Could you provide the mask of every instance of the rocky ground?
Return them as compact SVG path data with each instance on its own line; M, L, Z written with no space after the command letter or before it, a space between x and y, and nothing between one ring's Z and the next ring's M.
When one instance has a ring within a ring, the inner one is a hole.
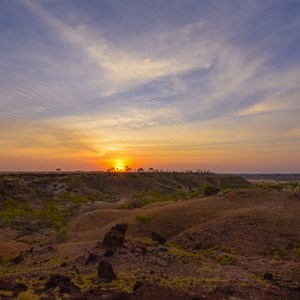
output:
M133 209L125 209L119 206L95 209L90 211L81 211L71 216L67 223L65 240L58 242L49 236L45 238L48 229L27 233L22 232L19 227L7 226L0 229L0 299L172 299L300 299L300 192L269 190L252 187L247 189L234 189L215 191L214 195L181 200L164 201Z

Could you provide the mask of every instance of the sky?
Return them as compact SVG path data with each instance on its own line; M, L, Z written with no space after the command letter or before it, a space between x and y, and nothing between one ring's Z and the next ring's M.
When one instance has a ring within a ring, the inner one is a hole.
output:
M225 173L300 173L300 1L282 0L217 0L33 0L0 0L0 171L50 171L60 168L65 171L105 170L110 167L153 168L168 170L208 170Z

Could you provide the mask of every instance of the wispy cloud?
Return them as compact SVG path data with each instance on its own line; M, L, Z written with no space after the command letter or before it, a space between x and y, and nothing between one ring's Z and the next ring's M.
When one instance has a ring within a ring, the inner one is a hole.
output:
M296 9L290 13L293 1L287 3L254 1L237 3L233 1L181 2L165 7L174 2L139 2L132 13L132 1L126 5L102 1L85 5L81 1L65 2L58 6L52 2L29 1L13 4L21 8L22 16L14 9L5 11L15 22L14 26L1 25L0 40L5 47L0 56L0 106L2 155L8 151L16 153L35 151L50 154L53 147L64 155L83 153L91 157L107 157L115 153L141 155L147 149L161 157L174 154L187 158L189 153L193 157L228 149L227 154L238 148L241 153L248 153L252 147L260 151L276 147L282 149L279 144L297 145L299 108L300 64L298 52L300 48L299 31L300 19ZM122 5L122 11L115 10L115 6Z
M133 45L115 45L104 38L100 31L96 32L82 24L71 26L56 18L34 2L27 2L34 13L55 30L65 41L73 46L80 48L86 56L92 60L98 67L95 71L95 82L101 86L102 90L102 95L111 95L151 81L162 77L175 75L190 71L194 69L207 69L211 66L212 60L210 53L205 48L206 41L201 43L200 39L193 42L186 37L191 30L201 28L200 24L193 25L189 25L179 31L170 31L159 34L157 32L153 33L149 36L143 36L133 43ZM185 41L185 46L181 45L183 37Z

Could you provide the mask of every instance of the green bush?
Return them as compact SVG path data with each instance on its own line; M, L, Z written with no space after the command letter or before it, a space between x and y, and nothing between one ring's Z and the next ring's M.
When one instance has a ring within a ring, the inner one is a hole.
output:
M12 198L8 198L10 199L7 199L4 205L4 207L0 212L0 223L6 227L11 225L13 222L21 219L24 218L25 214L29 212L32 210L30 206L25 204L18 206Z
M149 223L152 219L152 217L147 215L137 215L136 217L136 221L140 223L141 225L145 225Z
M273 254L275 258L279 259L283 259L287 257L287 252L285 248L284 247L280 247L280 248L273 251Z
M220 263L222 265L229 265L233 264L233 257L228 255L224 255L222 256L218 256L217 259L218 263Z

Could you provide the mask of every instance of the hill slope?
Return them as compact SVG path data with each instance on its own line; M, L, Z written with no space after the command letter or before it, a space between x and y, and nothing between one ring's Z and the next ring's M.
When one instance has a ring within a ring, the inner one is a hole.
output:
M69 220L66 226L66 238L63 243L58 243L47 234L47 229L26 235L17 233L18 228L6 228L1 231L2 240L0 247L2 258L0 273L0 296L4 299L16 298L17 295L31 299L56 299L69 297L75 299L223 299L299 299L300 291L300 193L257 189L250 185L251 189L229 189L212 196L172 201L167 191L186 188L187 193L200 186L204 179L211 186L225 186L233 180L233 186L244 184L238 177L212 174L199 175L185 174L181 176L156 174L124 174L127 176L111 176L102 174L110 183L104 188L102 183L102 194L113 190L124 198L132 185L132 194L147 188L151 193L160 188L166 196L166 201L155 202L145 206L132 209L124 209L124 203L110 204L112 207L91 210L79 209ZM101 243L105 235L115 224L124 223L128 225L124 246L107 248ZM117 278L110 283L105 283L98 279L97 270L99 262L104 260L111 263ZM164 245L150 239L153 231L168 241ZM89 181L81 179L88 188L95 188L97 181L88 176ZM59 174L61 179L66 180L66 174ZM55 201L61 201L58 194ZM36 204L40 205L41 200L37 199Z

